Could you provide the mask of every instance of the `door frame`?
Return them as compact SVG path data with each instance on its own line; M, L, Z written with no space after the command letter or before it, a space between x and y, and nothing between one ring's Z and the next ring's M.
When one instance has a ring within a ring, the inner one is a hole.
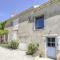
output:
M57 41L58 43L57 38L57 34L53 35L55 34L50 34L52 35L44 35L45 39L45 57L49 57L47 55L47 37L55 37L55 41L56 47L55 45L56 51L56 55L57 53Z
M16 35L19 35L18 34L18 30L13 30L12 32L13 34L12 34L12 39L14 40L19 39L18 38L18 36L15 37L17 38L15 39L13 38L14 36L14 33L13 32L16 32Z

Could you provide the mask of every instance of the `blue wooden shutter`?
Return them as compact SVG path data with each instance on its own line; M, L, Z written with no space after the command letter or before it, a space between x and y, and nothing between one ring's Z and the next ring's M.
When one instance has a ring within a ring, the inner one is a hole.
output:
M44 28L44 16L36 18L35 25L36 29L40 29Z

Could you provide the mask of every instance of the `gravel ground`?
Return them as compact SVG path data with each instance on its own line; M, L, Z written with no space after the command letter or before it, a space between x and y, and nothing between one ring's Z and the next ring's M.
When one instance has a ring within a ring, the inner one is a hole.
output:
M25 52L26 51L14 50L7 49L0 47L0 60L35 60L34 57L30 56L27 56Z
M34 60L53 60L55 59L45 58L39 58L38 56L34 58L36 59Z
M12 50L0 47L0 60L52 60L54 59L44 58L39 58L38 56L34 57L26 55L25 51L17 50Z

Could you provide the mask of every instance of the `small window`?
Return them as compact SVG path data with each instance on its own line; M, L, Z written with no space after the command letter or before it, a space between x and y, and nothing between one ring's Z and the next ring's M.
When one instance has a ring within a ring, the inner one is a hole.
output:
M50 38L48 36L47 41L47 46L50 47L55 47L55 38L54 37Z
M42 17L37 17L35 23L35 27L36 29L40 29L44 28L44 16L40 16Z
M13 21L13 26L17 25L18 23L18 19L17 19Z
M29 24L30 23L34 21L34 17L33 16L29 16L28 19Z

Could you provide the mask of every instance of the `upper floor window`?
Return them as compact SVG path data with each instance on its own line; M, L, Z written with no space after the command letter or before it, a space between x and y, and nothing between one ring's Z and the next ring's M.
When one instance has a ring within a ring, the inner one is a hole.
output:
M40 16L42 17L36 17L35 24L35 28L38 29L43 29L44 27L44 16Z
M17 25L18 23L18 19L17 19L13 21L13 26Z
M16 24L15 20L14 22L13 20L13 26L17 25Z

